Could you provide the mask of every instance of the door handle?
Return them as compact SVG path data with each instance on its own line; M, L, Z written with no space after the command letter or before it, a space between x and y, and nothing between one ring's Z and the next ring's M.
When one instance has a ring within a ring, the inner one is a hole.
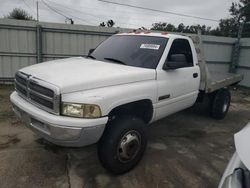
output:
M197 78L198 77L198 73L193 73L193 78Z
M168 94L166 95L161 96L157 99L160 100L158 101L170 98L170 94Z

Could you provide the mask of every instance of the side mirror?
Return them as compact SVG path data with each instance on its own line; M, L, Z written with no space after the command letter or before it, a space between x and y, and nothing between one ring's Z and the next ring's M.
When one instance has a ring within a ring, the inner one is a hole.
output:
M88 55L89 55L96 49L93 48L91 49L89 49Z
M166 61L163 67L164 70L172 70L185 67L187 66L187 62L186 57L184 54L172 54L169 59L170 60Z

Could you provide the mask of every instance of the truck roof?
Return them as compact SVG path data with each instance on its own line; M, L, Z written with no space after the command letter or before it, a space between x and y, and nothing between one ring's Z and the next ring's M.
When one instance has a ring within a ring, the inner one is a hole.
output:
M167 32L159 32L143 31L137 31L135 32L119 33L115 35L123 35L138 36L150 36L157 37L172 38L183 38L188 39L189 37L184 35L176 34L171 34Z

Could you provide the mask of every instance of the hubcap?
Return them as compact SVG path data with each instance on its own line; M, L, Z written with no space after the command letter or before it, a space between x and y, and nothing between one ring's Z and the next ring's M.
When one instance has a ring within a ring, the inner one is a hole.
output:
M118 155L118 159L122 162L128 162L134 159L135 157L138 153L141 146L141 139L140 135L137 131L133 130L128 132L122 137L122 138L119 143L117 151Z

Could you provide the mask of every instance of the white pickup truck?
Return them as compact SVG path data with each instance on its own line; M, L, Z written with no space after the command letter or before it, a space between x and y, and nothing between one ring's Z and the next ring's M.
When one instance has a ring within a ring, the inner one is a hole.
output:
M218 119L223 118L227 113L230 103L230 93L225 87L237 83L242 80L242 75L209 72L204 60L204 53L202 49L201 35L191 37L165 33L152 33L147 31L145 32L120 33L108 38L86 56L56 60L26 67L18 71L15 76L15 90L10 96L14 112L32 130L49 141L58 145L78 147L89 145L98 142L98 154L101 164L110 171L116 174L123 173L133 168L141 159L147 144L146 131L146 125L179 111L190 107L207 96L211 101L211 116Z

